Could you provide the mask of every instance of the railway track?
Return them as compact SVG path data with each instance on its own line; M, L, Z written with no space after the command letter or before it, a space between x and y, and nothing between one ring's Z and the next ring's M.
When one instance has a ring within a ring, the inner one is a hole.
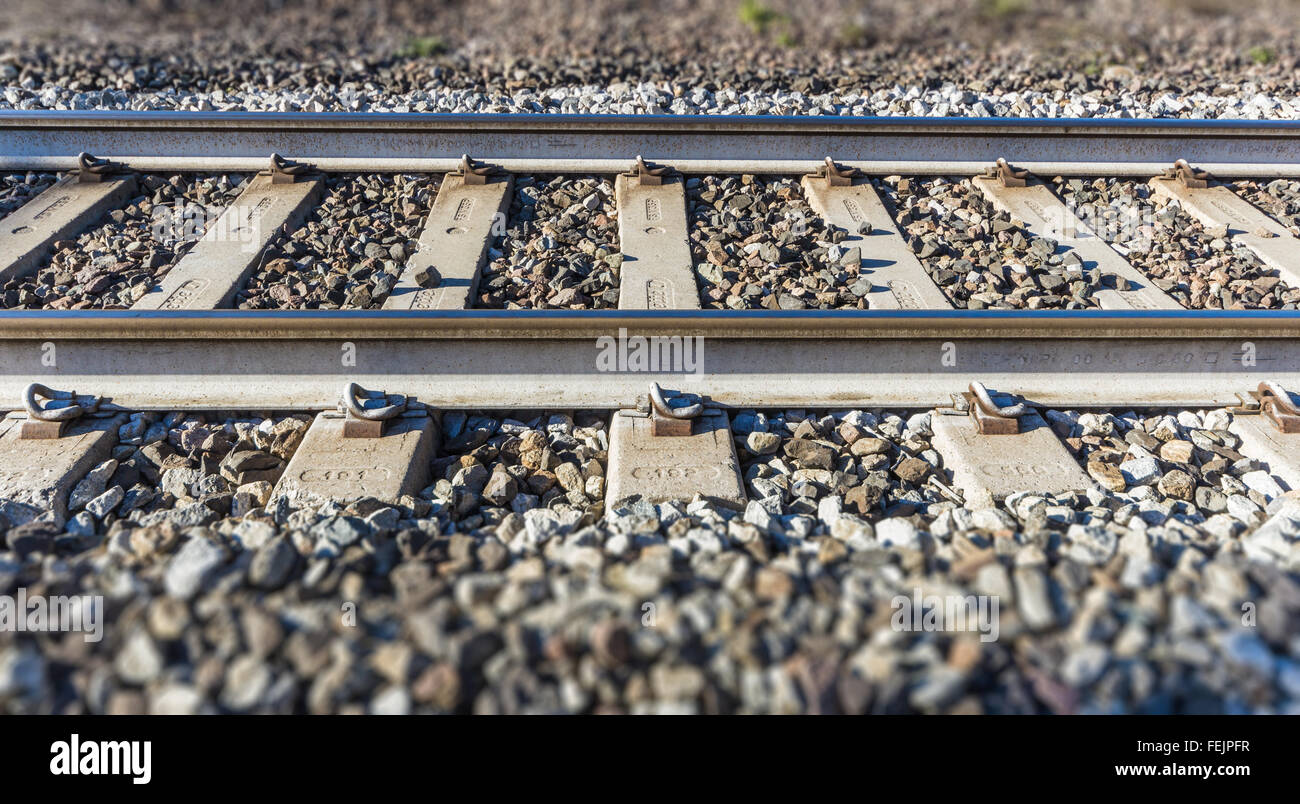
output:
M74 659L43 636L0 634L0 666L39 667L41 682L0 687L0 705L16 711L1166 711L1293 707L1292 651L1300 548L1300 315L1293 310L1189 309L1073 214L1051 176L1127 177L1178 202L1283 278L1300 264L1292 233L1217 179L1296 176L1300 127L1282 124L560 118L0 113L0 164L8 171L70 171L0 221L0 277L44 277L52 250L86 249L77 234L162 186L149 172L255 171L192 246L114 309L0 309L0 559L0 588L108 597L104 640ZM733 171L785 176L855 265L862 309L707 309L690 215L708 178ZM275 242L328 201L339 172L439 174L418 238L370 309L234 309ZM1092 309L959 310L903 231L880 178L953 176L1028 238L1045 238L1079 259L1069 281L1090 281ZM609 309L476 309L477 291L513 193L533 172L604 176L616 211L620 266ZM981 601L971 621L936 634L884 622L903 594L915 615L931 601ZM518 635L546 649L514 651ZM1240 626L1247 603L1259 625Z
M1300 169L1300 127L1281 123L783 119L97 113L0 113L0 165L9 170L71 170L65 178L0 222L0 277L34 272L52 248L132 197L136 171L261 170L198 243L126 311L11 310L0 313L0 403L13 411L2 444L9 500L34 517L40 500L66 513L66 496L88 470L112 454L125 415L151 411L275 411L319 414L298 454L277 460L283 490L342 501L374 495L392 502L427 486L446 410L604 411L609 417L607 508L632 500L713 499L742 509L753 494L736 456L735 410L792 409L934 409L943 462L958 478L954 493L995 503L1026 484L1076 493L1093 483L1063 446L1071 428L1051 430L1035 410L1223 407L1235 411L1257 455L1279 477L1296 475L1295 402L1286 389L1300 389L1300 318L1292 311L1187 311L1090 230L1034 173L1143 177L1205 221L1226 227L1283 277L1300 286L1300 250L1292 233L1203 172L1235 178L1292 176ZM683 176L721 172L799 175L810 206L859 245L871 286L865 311L701 311L687 235ZM325 174L341 171L445 172L415 253L381 309L292 312L227 310L273 234L290 228L318 202ZM1027 231L1058 241L1081 256L1081 267L1124 279L1098 292L1100 310L956 312L926 275L866 175L974 175L974 187ZM613 172L623 259L618 310L491 311L468 309L516 172Z

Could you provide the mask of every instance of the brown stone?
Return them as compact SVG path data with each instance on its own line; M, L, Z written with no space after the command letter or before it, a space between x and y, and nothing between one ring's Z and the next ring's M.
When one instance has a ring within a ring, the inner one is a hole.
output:
M1171 440L1162 445L1159 452L1160 459L1169 463L1186 464L1190 463L1193 455L1194 446L1191 442L1182 440Z
M909 457L904 459L894 468L893 473L903 481L914 484L922 482L932 469L927 462L919 458Z
M1105 489L1118 492L1124 490L1127 485L1118 467L1113 464L1092 460L1087 463L1087 471L1090 477Z
M794 581L787 573L781 570L769 567L765 567L757 571L755 578L755 594L760 600L773 601L787 598L794 592Z
M862 483L849 490L845 497L845 506L852 512L865 516L876 508L883 494L882 490L878 487L867 483Z
M831 448L807 438L793 438L785 444L784 453L800 468L819 468L829 470L833 467L834 452Z
M890 448L890 443L883 439L872 437L862 437L851 443L850 452L854 455L859 457L867 455L883 454L888 452Z
M1157 484L1158 491L1165 496L1170 498L1188 501L1192 500L1195 490L1195 482L1189 474L1181 470L1175 469L1165 474Z

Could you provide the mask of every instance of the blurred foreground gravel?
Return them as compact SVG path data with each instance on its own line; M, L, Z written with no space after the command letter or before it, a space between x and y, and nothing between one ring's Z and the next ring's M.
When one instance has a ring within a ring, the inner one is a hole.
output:
M930 413L738 411L731 417L751 501L743 513L715 509L703 502L653 506L636 503L603 517L606 416L549 414L519 419L446 413L433 485L391 507L372 499L305 510L267 495L301 436L307 417L237 418L137 414L123 425L114 460L94 470L75 492L68 524L34 523L8 528L0 552L0 594L103 594L109 622L102 643L68 635L0 633L0 712L1296 712L1300 685L1300 501L1258 463L1238 453L1226 410L1104 414L1049 411L1045 415L1098 484L1078 495L1015 494L995 510L962 508L930 440ZM909 631L900 601L931 596L992 595L999 607L982 631Z

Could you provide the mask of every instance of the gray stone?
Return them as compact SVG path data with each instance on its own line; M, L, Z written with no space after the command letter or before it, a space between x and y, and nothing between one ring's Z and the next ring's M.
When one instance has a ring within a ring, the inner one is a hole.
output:
M1160 471L1158 463L1154 458L1148 457L1126 460L1118 467L1124 479L1130 486L1147 485L1156 481L1160 478Z
M131 684L142 685L152 681L159 677L162 672L164 664L163 656L146 631L139 628L130 635L116 657L114 667L119 677L124 681Z
M89 502L104 493L108 481L116 470L119 464L113 458L100 463L88 472L86 476L75 486L69 496L68 505L68 511L78 511L85 507Z
M200 537L192 537L182 545L169 563L164 576L164 587L169 595L182 599L189 599L199 592L213 574L224 562L225 556L221 547L206 538Z
M1090 643L1075 648L1066 656L1061 668L1061 677L1068 684L1077 688L1089 686L1100 677L1109 662L1110 652L1104 645Z
M249 565L248 581L251 586L268 590L274 590L283 587L298 562L298 555L289 540L283 537L276 537L256 551Z
M85 506L87 512L97 519L101 520L121 503L125 497L125 493L121 486L114 486L88 502Z

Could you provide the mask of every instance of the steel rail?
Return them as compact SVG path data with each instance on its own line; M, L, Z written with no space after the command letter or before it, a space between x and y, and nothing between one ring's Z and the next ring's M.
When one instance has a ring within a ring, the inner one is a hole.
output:
M522 340L616 337L622 329L634 335L767 339L809 338L887 340L940 337L947 339L995 338L1010 339L1139 339L1144 337L1265 339L1300 338L1300 314L1290 311L1157 310L1010 311L908 310L852 311L674 311L665 310L503 311L499 310L175 311L78 311L0 310L0 342L12 340L102 338L122 341L204 339L213 341L318 339L323 340L396 338L412 340L479 339Z
M1182 158L1200 168L1229 177L1300 177L1300 122L1291 121L969 118L918 118L665 115L463 115L459 114L49 111L0 111L0 169L71 169L82 150L142 170L254 170L263 168L271 152L311 162L324 171L442 172L455 169L463 153L517 172L612 172L624 170L637 154L689 173L759 172L797 174L816 170L826 156L869 173L974 174L1001 158L1042 175L1151 176Z
M987 314L892 311L888 314L514 313L468 311L391 316L372 313L106 313L10 314L0 317L0 407L17 408L29 383L105 397L113 404L136 409L313 410L332 408L346 382L406 395L445 408L609 408L635 405L656 380L665 387L705 394L719 404L737 407L945 406L973 382L1047 406L1236 405L1263 380L1300 388L1300 318L1270 313L1225 313L1199 318L1182 313ZM656 367L637 363L632 353L652 350L664 361ZM637 340L652 334L667 340Z

